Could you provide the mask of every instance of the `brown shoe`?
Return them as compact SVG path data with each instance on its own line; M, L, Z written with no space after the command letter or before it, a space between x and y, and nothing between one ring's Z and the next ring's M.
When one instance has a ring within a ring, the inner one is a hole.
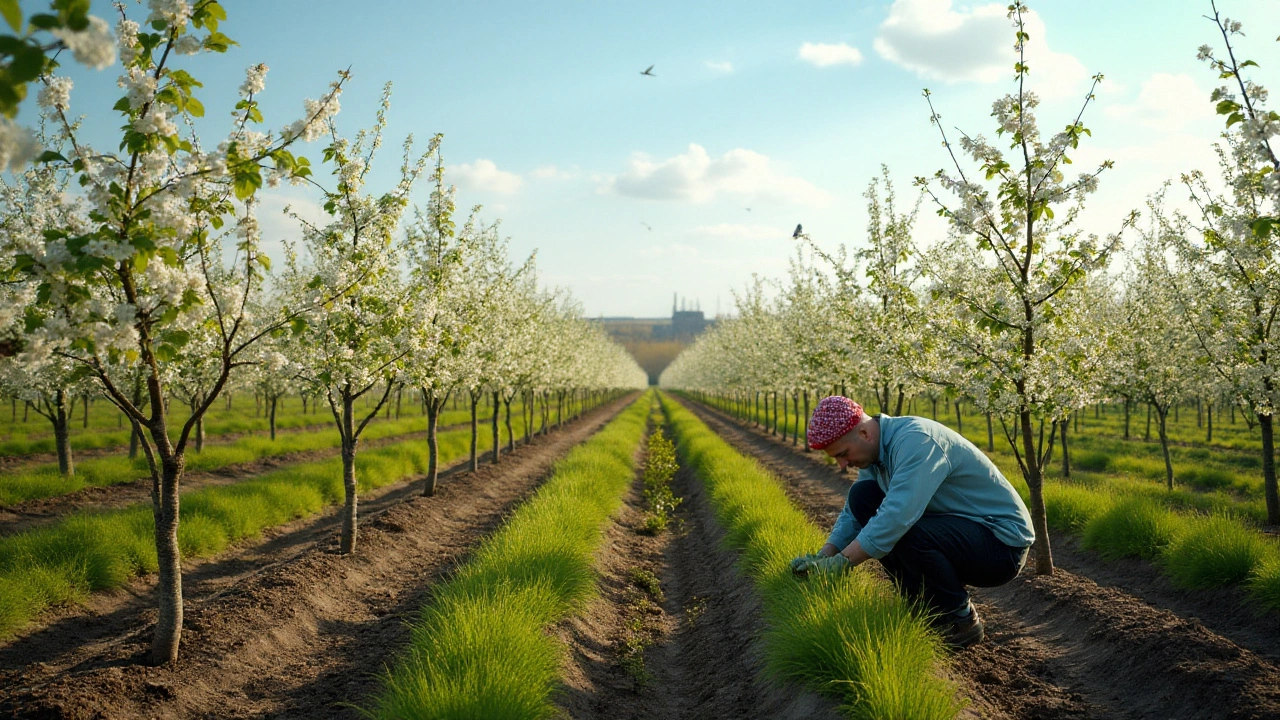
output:
M962 649L980 642L984 637L984 625L971 601L968 606L970 612L965 616L960 616L953 614L939 618L939 629L943 636L944 644L953 649Z

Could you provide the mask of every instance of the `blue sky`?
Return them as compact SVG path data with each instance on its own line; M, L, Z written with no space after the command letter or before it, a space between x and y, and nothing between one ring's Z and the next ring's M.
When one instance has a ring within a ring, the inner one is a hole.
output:
M280 127L301 115L303 97L318 97L341 68L353 71L337 122L346 133L370 124L384 82L395 84L388 137L370 189L388 188L399 165L398 146L404 134L444 133L443 154L462 207L483 203L486 218L499 218L517 256L536 250L546 282L569 287L590 315L665 316L673 293L699 299L703 311L730 310L732 293L757 273L780 278L795 247L789 235L798 221L824 247L863 242L865 222L863 191L883 161L889 164L903 202L912 199L911 177L931 174L947 162L919 91L929 86L947 125L991 135L990 103L1010 90L1012 32L1004 18L1004 5L933 0L826 0L799 2L435 2L296 0L222 0L230 16L222 29L241 46L193 65L208 113L201 132L218 138L246 66L263 61L270 66L262 105L268 127ZM1107 77L1084 121L1095 133L1082 149L1077 167L1105 158L1116 160L1086 218L1088 229L1105 234L1170 176L1195 167L1212 169L1211 144L1221 126L1207 98L1217 79L1195 56L1199 44L1221 44L1208 20L1209 0L1052 0L1032 3L1032 79L1043 96L1041 128L1056 130L1074 116L1092 73ZM1280 65L1280 4L1271 0L1221 0L1219 9L1246 24L1243 54L1262 64L1257 80L1266 85ZM76 83L71 108L111 137L116 70L68 69ZM265 199L263 225L273 243L297 230L277 212L288 202L318 214L314 196L290 188ZM925 242L945 229L926 208L917 231ZM130 6L131 17L145 19L145 6ZM109 6L95 3L95 13L111 18ZM303 150L318 161L320 144ZM655 78L638 74L652 63Z

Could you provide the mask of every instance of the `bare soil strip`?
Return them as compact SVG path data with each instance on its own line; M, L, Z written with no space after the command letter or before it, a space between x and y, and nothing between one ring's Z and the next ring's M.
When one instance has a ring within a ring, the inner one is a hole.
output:
M362 502L362 522L356 555L337 555L338 516L333 512L276 530L264 543L244 544L212 561L190 567L184 575L187 603L183 655L176 665L152 669L138 665L146 650L154 617L151 596L153 578L138 580L125 591L93 598L89 608L70 609L48 626L0 649L0 717L45 718L359 718L358 712L342 703L359 702L377 688L379 671L407 644L407 620L423 605L432 585L464 561L469 551L547 478L554 462L600 429L630 401L629 397L605 405L477 473L452 472L432 498L422 498L419 480L391 485Z
M1117 581L1115 587L1102 586L1079 572L1094 573L1102 564L1060 542L1059 569L1049 577L1036 576L1028 569L1020 578L1000 588L975 590L974 597L989 629L987 641L955 656L953 666L974 701L974 711L983 716L1026 718L1144 718L1199 719L1280 717L1280 670L1274 661L1274 648L1265 657L1248 649L1265 638L1265 627L1245 632L1242 617L1229 621L1238 627L1228 635L1247 640L1245 647L1186 614L1195 606L1214 616L1210 602L1186 598L1160 608L1177 593L1147 589L1136 594ZM794 499L814 517L830 521L843 505L843 495L853 477L838 475L815 454L806 455L711 409L686 402L726 440L754 456L781 478ZM1123 576L1123 568L1118 566L1102 575L1104 584ZM1144 585L1143 575L1125 580L1130 585Z
M91 486L63 495L31 500L6 507L0 507L0 536L22 532L54 523L69 514L80 511L99 511L119 508L151 501L151 486L149 477L141 477L134 481L104 486ZM215 470L186 473L182 480L183 492L206 487L234 484L258 475L295 464L337 457L341 452L337 446L261 458L250 462L226 466ZM362 441L360 447L361 451L413 440L426 440L426 431ZM470 423L439 428L438 432L467 428Z
M599 560L601 597L583 614L558 629L571 651L565 690L558 703L571 718L692 720L706 718L839 718L831 701L793 687L778 688L761 678L758 637L762 628L759 601L749 580L735 570L736 555L720 546L724 531L718 526L699 482L682 469L672 483L673 491L684 499L668 529L654 538L635 532L644 522L643 486L639 476L609 532ZM659 601L631 578L634 570L645 570L657 577L662 596ZM649 645L643 652L643 682L637 665L625 663L628 641Z

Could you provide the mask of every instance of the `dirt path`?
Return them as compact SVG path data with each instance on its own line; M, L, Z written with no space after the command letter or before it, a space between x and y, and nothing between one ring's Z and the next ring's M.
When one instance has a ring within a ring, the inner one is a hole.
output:
M476 473L451 472L433 498L420 497L421 482L400 482L363 501L358 551L352 558L336 554L339 522L335 512L278 529L264 542L240 547L184 572L187 603L182 659L172 667L147 668L135 664L145 652L154 616L150 597L154 578L137 581L125 591L93 597L88 608L71 610L42 629L0 649L0 717L81 718L259 718L358 718L360 714L340 703L363 701L377 686L377 674L407 642L407 620L418 611L433 584L464 560L469 550L544 480L556 460L600 429L630 398L614 401Z
M988 640L954 656L953 671L974 701L974 712L984 716L1023 718L1146 718L1199 719L1280 717L1280 670L1275 663L1184 615L1151 604L1121 587L1106 587L1077 572L1089 563L1071 567L1084 554L1068 549L1058 556L1062 562L1056 574L1044 578L1028 572L1001 588L975 590L974 598L988 626ZM723 438L763 463L781 479L795 501L825 525L840 510L851 476L837 474L819 458L782 444L718 412L686 403Z
M582 615L565 624L559 632L572 649L566 688L559 704L571 718L694 720L704 718L840 718L830 701L794 687L774 687L761 678L760 650L755 639L761 633L760 603L749 580L735 571L736 554L720 548L722 532L698 482L682 469L671 485L682 501L669 528L655 537L637 533L644 521L643 484L639 476L608 534L597 566L601 572L601 597ZM661 595L654 593L646 577L637 582L635 571L651 572ZM646 646L641 652L629 651L628 644Z
M104 486L90 486L64 495L30 500L6 507L0 507L0 536L22 532L54 523L71 513L83 511L93 512L120 508L151 501L149 478L142 477L134 481ZM215 470L186 473L182 480L183 492L214 486L234 484L268 472L292 465L337 457L341 449L335 446L265 457L253 461L226 466ZM426 431L361 441L360 450L364 451L411 440L426 440ZM469 428L469 423L438 428L440 432Z

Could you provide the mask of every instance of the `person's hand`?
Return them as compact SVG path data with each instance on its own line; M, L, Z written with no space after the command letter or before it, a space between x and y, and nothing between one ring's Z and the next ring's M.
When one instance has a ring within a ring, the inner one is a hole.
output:
M793 559L790 563L790 568L793 573L798 574L803 574L805 565L811 561L825 557L819 553L808 553Z
M850 568L851 564L847 558L841 553L838 553L829 557L822 557L808 561L802 567L798 574L809 574L828 573L837 574L842 573Z

